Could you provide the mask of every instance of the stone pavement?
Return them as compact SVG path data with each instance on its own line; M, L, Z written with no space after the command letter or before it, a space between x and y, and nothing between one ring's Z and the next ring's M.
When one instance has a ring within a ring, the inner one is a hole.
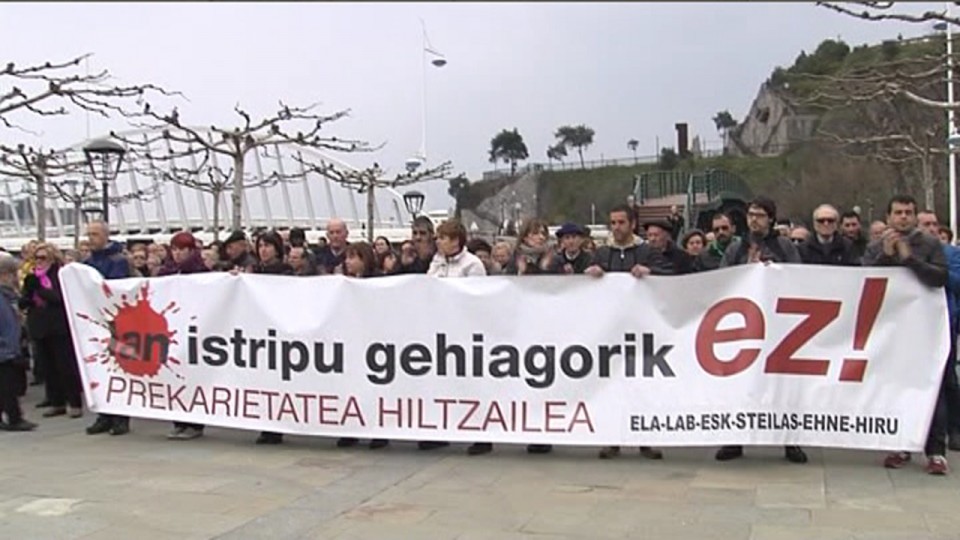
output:
M203 438L186 442L166 440L167 423L134 419L130 436L86 436L83 429L93 417L43 419L33 406L38 390L32 387L25 411L42 426L34 433L0 433L0 539L114 540L193 539L383 539L536 540L625 538L783 540L883 539L888 540L960 539L960 473L946 478L927 477L918 463L897 472L879 467L880 453L809 449L809 465L789 465L777 448L748 448L746 459L722 464L712 460L713 448L668 449L662 462L647 461L630 451L614 462L597 460L593 448L561 448L548 456L528 456L520 445L498 446L490 456L467 457L464 444L431 452L416 451L414 444L401 442L382 450L334 448L334 439L293 437L280 447L255 447L255 433L211 428Z

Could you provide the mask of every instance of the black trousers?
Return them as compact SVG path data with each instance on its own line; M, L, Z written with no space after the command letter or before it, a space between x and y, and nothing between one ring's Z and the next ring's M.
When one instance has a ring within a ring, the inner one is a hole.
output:
M946 456L948 431L956 420L950 416L951 409L958 406L953 401L957 399L958 387L958 379L956 371L957 358L956 353L956 340L951 336L951 346L941 383L925 447L925 455L930 456Z
M52 407L64 407L68 405L75 408L80 408L82 404L81 394L82 390L79 369L69 335L54 335L34 340L35 360L44 365L46 392Z
M951 335L951 347L947 361L944 384L946 385L947 429L948 435L960 437L960 381L958 381L957 368L957 333L955 328Z
M22 366L10 361L0 363L0 409L5 416L5 421L9 424L16 424L22 421L22 411L20 407L18 396L20 384L20 379L23 375L24 371Z
M195 429L201 431L203 430L205 426L201 424L197 424L181 422L174 422L173 424L175 428L181 428L186 429L190 428Z

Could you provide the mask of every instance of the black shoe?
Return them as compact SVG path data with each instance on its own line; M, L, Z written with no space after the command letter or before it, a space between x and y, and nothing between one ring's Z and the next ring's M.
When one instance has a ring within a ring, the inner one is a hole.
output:
M37 424L21 419L20 421L14 424L4 424L3 428L5 431L16 432L25 432L34 430L37 426Z
M743 456L743 446L723 446L716 452L715 459L718 461L726 461L739 458Z
M283 435L279 433L265 432L261 432L257 439L256 438L255 444L262 445L275 445L283 443Z
M659 450L651 447L641 446L639 450L641 456L647 459L654 460L663 460L663 453Z
M451 444L449 442L439 441L421 441L417 443L420 450L432 450L441 448L449 446Z
M552 452L552 445L540 444L531 444L527 446L527 453L532 454L546 454Z
M44 399L44 400L36 404L35 408L44 408L49 407L53 404L48 399Z
M29 386L40 386L44 384L45 382L41 379L33 379L29 384Z
M785 455L786 459L790 462L800 464L807 463L808 458L805 452L798 446L784 446Z
M949 435L948 440L948 448L953 451L960 451L960 432L954 432Z
M110 419L98 416L95 422L90 426L86 428L86 432L88 435L92 435L105 433L110 431L113 425L113 423Z
M346 448L356 446L360 441L356 438L339 438L336 444L337 448Z
M385 439L372 439L369 444L369 449L374 450L383 448L389 446L389 440Z
M110 435L115 436L119 436L127 434L130 430L129 425L129 419L115 419L110 430Z
M473 443L467 450L467 454L473 456L486 454L492 452L493 448L493 443Z

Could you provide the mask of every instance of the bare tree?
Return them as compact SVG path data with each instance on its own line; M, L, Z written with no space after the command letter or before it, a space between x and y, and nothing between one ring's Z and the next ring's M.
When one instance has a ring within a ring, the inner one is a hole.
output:
M256 120L237 104L233 110L239 117L239 123L233 127L212 126L203 128L188 125L182 121L176 108L169 114L156 113L147 102L141 112L129 116L136 126L158 133L139 140L112 134L129 145L145 149L152 161L171 164L178 159L198 159L209 165L212 156L222 156L230 161L229 169L208 174L203 167L173 168L174 174L162 174L164 179L211 193L217 192L215 203L224 186L222 181L228 176L231 180L232 229L242 229L241 215L244 189L259 185L267 185L290 179L277 173L268 178L252 178L246 175L245 162L248 154L270 146L349 153L375 150L367 142L329 135L323 130L330 124L347 116L350 111L342 111L327 115L315 112L316 104L305 107L293 107L280 102L277 112L266 118ZM167 151L158 153L149 149L156 144L167 145Z
M435 167L417 172L409 172L397 175L391 179L385 173L376 162L372 167L360 170L346 170L341 167L335 167L327 162L315 163L306 162L299 156L298 160L306 170L318 173L349 189L355 189L360 193L366 193L367 213L367 219L366 234L368 242L373 243L374 237L375 190L385 188L396 188L426 181L446 178L452 170L451 162L445 162Z
M93 73L86 73L80 67L91 55L87 54L60 63L46 62L42 64L21 66L9 61L0 71L0 127L24 130L13 118L20 113L44 117L67 115L70 108L86 111L105 117L124 112L126 100L141 101L149 90L165 95L175 95L153 84L129 85L110 85L111 75L106 69Z
M77 152L48 150L30 147L22 144L12 147L0 145L0 175L21 180L24 184L24 192L35 198L37 210L36 220L38 241L46 241L47 201L51 198L58 198L73 205L79 196L83 202L96 201L103 204L103 196L96 197L96 186L91 192L84 184L84 191L80 194L67 192L69 185L86 174L88 164L85 158ZM121 196L108 196L106 201L107 205L118 205L130 200L147 198L156 193L156 185ZM136 159L131 155L130 160Z
M849 1L841 3L818 1L817 5L843 14L870 21L896 21L914 23L943 22L949 24L960 25L960 18L948 15L946 11L927 11L920 13L909 13L900 10L896 2L888 1ZM960 2L953 2L959 6Z

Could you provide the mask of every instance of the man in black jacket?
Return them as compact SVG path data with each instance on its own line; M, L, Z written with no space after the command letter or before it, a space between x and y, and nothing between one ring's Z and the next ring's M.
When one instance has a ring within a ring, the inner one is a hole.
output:
M725 254L722 267L754 263L801 263L800 257L791 241L781 235L771 227L776 219L776 206L773 200L765 197L758 197L748 204L747 212L748 236L742 240L738 239L731 243ZM726 461L743 457L743 445L728 445L720 448L714 456L717 461ZM806 454L799 446L788 445L784 447L786 460L795 463L806 463L808 459Z
M549 273L564 274L582 274L592 263L592 256L582 249L584 242L588 236L585 229L576 223L569 222L564 224L557 230L556 235L560 244L560 248L556 254L551 260L549 268Z
M862 229L860 214L851 210L843 213L840 217L840 232L842 236L851 242L854 256L857 261L861 260L866 250L868 244L868 240Z
M657 257L657 263L650 269L654 275L681 275L691 273L693 269L693 258L687 253L678 247L674 240L672 225L666 221L652 221L644 224L644 229L646 233L647 243Z
M888 227L879 240L869 245L863 259L864 266L903 266L909 269L921 283L929 287L943 289L948 282L948 271L946 257L942 246L937 238L922 231L916 226L918 222L916 201L910 196L896 195L889 202L887 212ZM931 475L946 475L949 469L946 458L947 414L947 395L945 386L942 381L925 447L925 453L928 459L926 470ZM896 452L888 455L883 462L886 468L901 468L912 458L908 452Z
M851 241L839 234L838 229L839 213L834 206L824 204L817 207L813 213L813 218L815 234L811 235L808 239L797 246L803 263L808 264L846 266L860 266L860 260L855 254Z
M732 241L737 231L733 219L728 215L719 211L712 217L712 231L715 235L715 239L707 245L703 251L699 254L695 265L698 271L714 270L719 268L723 259L726 250Z
M661 256L647 244L641 242L634 232L637 220L630 206L621 205L613 208L610 212L609 217L611 238L606 245L599 248L595 254L593 263L584 273L598 278L606 272L629 272L638 279L653 274L653 268L662 268ZM662 451L650 447L640 446L640 454L649 459L663 459ZM610 446L602 449L599 454L600 459L610 459L620 455L620 446Z

